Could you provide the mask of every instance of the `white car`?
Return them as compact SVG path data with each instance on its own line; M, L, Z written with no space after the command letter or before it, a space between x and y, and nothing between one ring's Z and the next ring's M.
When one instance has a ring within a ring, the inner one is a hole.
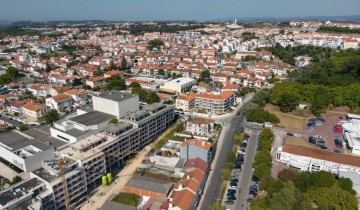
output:
M229 186L228 189L236 190L236 186Z

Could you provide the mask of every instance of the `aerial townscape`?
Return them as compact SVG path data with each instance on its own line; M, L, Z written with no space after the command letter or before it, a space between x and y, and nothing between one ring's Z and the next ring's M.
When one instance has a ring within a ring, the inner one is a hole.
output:
M96 19L70 15L74 9L62 14L64 18L48 11L39 14L34 0L32 6L13 15L17 3L6 0L0 8L0 19L13 19L18 21L0 21L0 210L205 210L357 210L360 206L360 16L314 16L318 13L305 13L310 17L264 18L238 18L198 20L193 10L189 10L190 18L175 18L169 11L168 16L145 16L139 13L140 19L115 21L99 20L114 16L96 16L107 12L93 5L90 10ZM353 2L352 6L360 8L360 2ZM270 13L252 15L265 16Z

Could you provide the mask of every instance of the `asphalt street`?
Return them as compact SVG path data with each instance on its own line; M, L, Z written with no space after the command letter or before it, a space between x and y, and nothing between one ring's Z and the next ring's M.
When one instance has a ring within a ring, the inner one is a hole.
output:
M238 116L231 117L223 121L223 125L222 132L219 139L219 144L216 152L216 156L214 160L215 162L213 166L212 174L211 179L207 181L208 188L202 196L202 201L198 209L203 210L209 210L211 205L219 201L223 184L223 180L221 176L221 171L227 159L227 156L231 151L234 145L234 141L233 139L234 135L238 130L241 126L244 116L241 114Z

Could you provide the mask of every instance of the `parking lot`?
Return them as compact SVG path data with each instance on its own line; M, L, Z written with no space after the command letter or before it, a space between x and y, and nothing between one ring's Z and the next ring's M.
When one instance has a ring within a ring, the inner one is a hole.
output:
M331 112L326 114L322 115L323 120L326 122L318 121L312 130L303 132L294 132L290 130L285 130L290 133L297 134L301 135L301 139L306 142L309 146L316 146L316 142L312 142L315 144L311 144L309 141L309 137L311 136L317 139L316 137L321 137L320 141L325 141L320 145L324 145L323 150L329 151L333 152L336 148L336 146L334 142L334 138L337 136L340 137L342 133L338 133L334 132L334 125L340 121L344 120L346 115L342 114L336 113ZM346 153L346 147L342 147L344 148L343 152ZM317 148L320 148L319 144Z

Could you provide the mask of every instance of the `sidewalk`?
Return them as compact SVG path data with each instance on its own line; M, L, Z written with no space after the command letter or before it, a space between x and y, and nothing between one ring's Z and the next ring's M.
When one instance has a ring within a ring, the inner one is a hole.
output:
M98 190L80 209L85 210L95 210L99 209L112 194L117 194L122 191L125 185L130 179L133 175L138 167L142 162L145 158L145 157L150 151L152 146L166 135L174 126L170 126L165 132L160 135L157 139L147 146L136 155L134 159L132 159L130 163L123 168L117 175L113 175L114 178L119 177L120 178L114 179L114 183L107 187L99 187ZM177 125L176 121L173 125Z

